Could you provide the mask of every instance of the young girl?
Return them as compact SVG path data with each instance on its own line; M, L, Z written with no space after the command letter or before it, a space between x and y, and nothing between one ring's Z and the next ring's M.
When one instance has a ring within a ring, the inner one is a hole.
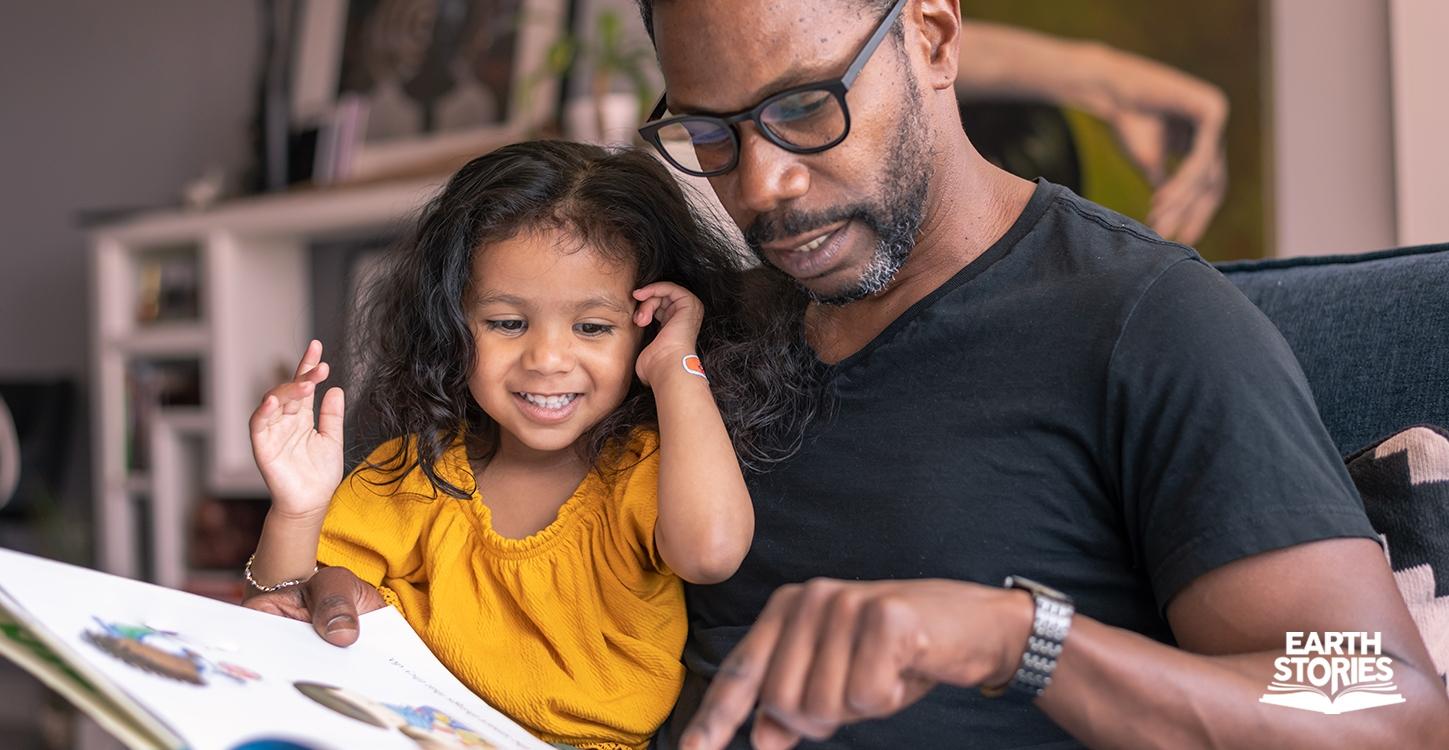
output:
M333 387L323 396L316 430L312 422L314 390L329 375L319 341L309 344L293 380L270 390L250 421L254 454L274 500L247 580L260 592L306 580L317 564L347 566L399 609L444 664L479 695L547 741L585 748L642 748L669 714L682 682L681 650L687 630L681 582L716 583L733 574L750 546L754 515L740 470L778 457L809 415L797 407L800 384L776 379L782 358L806 356L784 327L745 325L738 309L744 259L693 213L673 178L647 154L552 141L509 146L465 165L422 213L416 236L375 285L363 328L366 340L364 405L390 439L343 481L343 391Z

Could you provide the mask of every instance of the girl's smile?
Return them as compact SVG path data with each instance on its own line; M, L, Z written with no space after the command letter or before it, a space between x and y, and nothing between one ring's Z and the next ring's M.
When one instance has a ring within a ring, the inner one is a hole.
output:
M564 421L572 415L584 394L580 393L550 394L526 393L513 393L515 397L522 402L519 407L525 415L543 424L553 424Z
M541 228L524 231L509 239L488 244L475 254L470 312L478 357L468 385L477 403L500 427L500 452L546 453L572 448L587 430L604 419L624 400L632 384L642 331L631 319L636 303L632 296L635 268L606 259L565 229Z

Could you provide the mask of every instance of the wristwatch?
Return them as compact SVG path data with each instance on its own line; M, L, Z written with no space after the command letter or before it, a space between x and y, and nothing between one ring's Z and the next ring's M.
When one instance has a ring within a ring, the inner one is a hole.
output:
M1032 630L1018 668L1009 683L997 686L981 686L981 692L988 697L999 697L1010 690L1033 698L1039 696L1049 686L1066 638L1069 632L1075 608L1072 599L1063 593L1040 583L1018 576L1008 576L1003 585L1009 589L1021 589L1031 593L1035 606Z

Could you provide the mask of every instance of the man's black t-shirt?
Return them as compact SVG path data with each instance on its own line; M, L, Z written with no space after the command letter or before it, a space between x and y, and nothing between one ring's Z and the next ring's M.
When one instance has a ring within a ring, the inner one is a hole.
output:
M1184 246L1167 242L1131 220L1042 181L1019 220L993 247L904 314L862 350L828 370L829 415L813 423L797 456L749 482L756 513L756 539L739 572L725 583L687 589L692 633L684 656L691 675L668 735L680 731L706 679L746 632L776 587L817 577L870 580L941 577L997 585L1010 573L1038 580L1072 595L1081 614L1172 644L1163 609L1176 593L1201 574L1248 555L1324 538L1371 537L1373 533L1291 351L1271 323L1224 278ZM1073 747L1077 744L1028 702L986 699L973 690L941 687L895 717L844 728L829 742L805 747L876 748Z

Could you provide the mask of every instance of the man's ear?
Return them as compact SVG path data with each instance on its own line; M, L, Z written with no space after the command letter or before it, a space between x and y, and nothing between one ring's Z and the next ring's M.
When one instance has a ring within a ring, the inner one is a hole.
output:
M926 66L924 82L935 90L952 89L958 72L961 34L961 19L958 0L915 0L904 11L920 32L918 38L913 40L918 46Z

